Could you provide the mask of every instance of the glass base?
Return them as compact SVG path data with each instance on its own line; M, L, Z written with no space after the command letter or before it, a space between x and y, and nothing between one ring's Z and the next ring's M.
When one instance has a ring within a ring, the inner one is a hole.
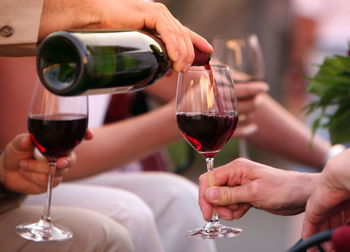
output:
M234 227L229 227L221 225L221 226L213 228L209 228L206 226L192 230L188 231L186 235L186 237L191 238L214 239L223 238L230 238L234 237L238 235L242 232L242 229Z
M63 241L72 238L73 234L69 229L56 225L54 225L50 222L45 221L43 220L38 221L40 222L32 223L28 224L26 223L16 226L16 231L21 237L26 239L29 240L37 242L50 241Z

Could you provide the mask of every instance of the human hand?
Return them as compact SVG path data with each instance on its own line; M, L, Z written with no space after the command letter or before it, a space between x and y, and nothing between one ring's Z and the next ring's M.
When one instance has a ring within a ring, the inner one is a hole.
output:
M269 89L268 83L255 81L254 82L236 83L235 88L236 86L238 108L239 114L239 121L238 126L235 132L234 137L242 138L247 136L253 133L257 130L257 125L253 122L254 117L255 109L257 105L257 98L259 94L266 93Z
M130 0L126 1L122 0L45 0L44 5L39 32L39 41L52 32L67 29L123 29L146 30L151 31L155 34L159 35L165 44L168 54L173 63L173 70L180 72L187 71L191 65L194 59L194 47L206 53L211 53L213 50L211 46L205 39L181 24L170 12L163 4L136 0Z
M230 220L239 218L245 214L251 206L253 207L267 211L274 214L285 215L290 215L299 213L303 211L308 198L317 180L318 174L303 173L278 169L245 159L239 158L226 165L217 168L200 176L199 183L199 202L204 219L209 220L212 215L214 207L216 212L221 218Z
M350 204L350 175L348 171L348 168L350 149L348 149L328 161L325 168L321 174L318 182L307 203L303 226L302 237L306 238L312 235L327 229L334 228L343 224L349 216Z
M30 138L29 134L22 134L15 137L6 147L0 158L0 182L8 189L17 192L27 194L36 194L46 192L47 187L48 175L50 169L47 160L37 160L33 158L34 146ZM73 152L69 157L65 157L57 159L57 171L53 180L53 186L57 186L62 180L63 176L74 163L76 158ZM90 135L87 136L89 139Z

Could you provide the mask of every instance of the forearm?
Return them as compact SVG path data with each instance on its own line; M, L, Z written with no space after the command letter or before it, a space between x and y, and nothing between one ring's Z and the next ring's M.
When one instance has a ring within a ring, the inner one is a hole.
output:
M299 121L280 105L267 95L260 95L258 98L258 104L256 107L255 121L258 126L258 130L247 138L249 142L257 147L282 156L291 160L298 162L317 168L321 168L329 150L330 146L329 142L317 136L312 139L312 134L309 128Z
M174 104L172 103L161 108L140 116L134 117L130 119L107 125L95 130L94 137L92 141L82 143L76 150L78 159L76 164L65 178L69 180L88 176L102 172L128 163L146 156L156 150L175 140L180 139L180 136L175 119Z

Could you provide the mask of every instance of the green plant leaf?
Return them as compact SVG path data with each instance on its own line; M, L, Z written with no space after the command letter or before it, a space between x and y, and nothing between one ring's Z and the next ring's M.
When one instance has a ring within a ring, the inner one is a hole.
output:
M304 108L307 113L311 113L319 110L321 113L314 121L312 125L312 130L314 134L318 128L323 127L327 128L330 134L332 143L335 144L350 141L350 62L350 57L338 56L333 56L325 59L319 67L319 71L312 77L307 78L310 82L307 91L315 95L317 99ZM333 109L329 112L331 107Z

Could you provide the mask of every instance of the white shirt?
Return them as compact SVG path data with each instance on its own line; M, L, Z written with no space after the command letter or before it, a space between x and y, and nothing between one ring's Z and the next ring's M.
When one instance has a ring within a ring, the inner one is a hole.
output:
M0 56L13 55L34 55L36 44L38 37L41 16L44 0L1 0L0 3ZM1 32L5 30L5 27L9 28L7 31L11 30L11 35L5 37L5 33L9 34L9 32Z

